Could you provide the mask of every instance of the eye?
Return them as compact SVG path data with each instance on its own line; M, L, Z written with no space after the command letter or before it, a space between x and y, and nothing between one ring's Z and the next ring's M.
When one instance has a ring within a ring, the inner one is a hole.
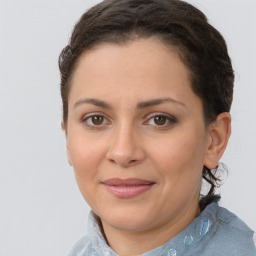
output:
M109 123L109 122L103 115L99 115L93 114L94 115L86 116L82 119L82 121L86 126L91 127L93 128L98 126L100 127Z
M153 118L155 124L160 125L164 125L166 123L167 119L165 116L157 116Z
M148 118L147 124L154 126L167 127L176 122L176 119L173 117L168 115L162 114L154 114L149 120Z

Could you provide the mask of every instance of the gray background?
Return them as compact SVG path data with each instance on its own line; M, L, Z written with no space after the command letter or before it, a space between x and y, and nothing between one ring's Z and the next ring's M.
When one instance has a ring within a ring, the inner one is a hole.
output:
M66 255L74 243L86 231L86 220L89 209L79 192L72 171L67 162L65 154L65 139L60 127L61 119L61 100L59 94L59 75L57 61L59 53L66 44L73 26L84 10L99 1L38 0L0 0L0 171L0 256L57 256ZM229 168L229 175L226 182L221 189L222 197L221 204L233 211L243 219L255 230L256 226L255 182L256 174L255 160L256 156L255 144L256 118L256 85L255 81L256 65L256 0L235 1L231 0L190 0L208 16L211 23L219 29L226 39L236 74L235 92L232 113L233 133L227 150L222 160Z

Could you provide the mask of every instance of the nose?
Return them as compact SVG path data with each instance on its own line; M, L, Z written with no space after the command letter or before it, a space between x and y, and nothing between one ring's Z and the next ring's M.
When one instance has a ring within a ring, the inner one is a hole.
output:
M106 157L109 161L124 168L130 167L138 164L142 162L145 158L145 154L140 138L140 134L136 133L135 129L132 127L121 127L116 130L113 133L108 151Z

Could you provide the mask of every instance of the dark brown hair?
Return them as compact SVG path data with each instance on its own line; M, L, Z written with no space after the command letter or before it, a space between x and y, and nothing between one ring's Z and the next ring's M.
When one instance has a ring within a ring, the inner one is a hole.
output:
M82 54L98 44L106 42L110 42L116 44L126 44L133 40L144 38L156 37L165 44L176 48L180 55L181 59L188 68L190 72L191 85L195 94L199 96L203 104L204 115L206 126L215 120L217 115L223 112L229 112L232 103L234 76L230 58L229 57L225 41L222 36L214 27L209 24L205 15L195 7L183 1L177 0L105 0L85 12L75 26L69 43L62 51L59 58L59 66L61 74L61 93L63 104L63 121L66 125L68 117L68 97L71 84L72 76L79 58ZM210 190L206 196L202 196L200 203L201 211L208 204L219 199L219 196L214 194L216 185L219 180L214 173L205 166L201 175L210 185Z

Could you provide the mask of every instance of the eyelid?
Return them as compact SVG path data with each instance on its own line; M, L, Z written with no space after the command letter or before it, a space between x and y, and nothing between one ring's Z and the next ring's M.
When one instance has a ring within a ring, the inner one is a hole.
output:
M104 113L100 112L91 112L93 113L89 113L82 116L81 121L85 125L90 128L101 128L101 127L106 125L107 124L96 125L92 125L86 124L86 120L94 116L101 116L109 122L107 123L111 123L111 121L109 121L109 119Z
M173 116L169 114L162 112L153 112L155 113L151 113L146 116L147 119L145 123L146 123L150 122L148 121L155 117L162 116L160 117L165 117L170 123L174 123L177 122L177 119ZM169 125L163 125L162 127L165 127ZM157 126L156 124L155 126ZM160 127L162 126L158 126Z
M166 112L153 112L149 114L147 114L145 118L150 119L153 117L162 116L170 119L177 120L173 115L165 113Z
M104 113L100 112L91 112L93 113L89 113L82 116L81 121L85 125L90 128L96 128L94 129L100 128L107 125L111 124L110 118ZM154 113L147 114L143 119L147 118L146 119L146 121L142 124L147 124L152 118L160 116L163 117L165 117L169 123L161 126L155 125L153 126L158 126L159 128L163 127L162 128L169 126L170 126L170 123L176 123L177 121L177 119L172 115L162 112L152 112ZM86 120L94 116L102 116L106 121L107 119L107 124L95 125L91 125L87 123L86 124Z

